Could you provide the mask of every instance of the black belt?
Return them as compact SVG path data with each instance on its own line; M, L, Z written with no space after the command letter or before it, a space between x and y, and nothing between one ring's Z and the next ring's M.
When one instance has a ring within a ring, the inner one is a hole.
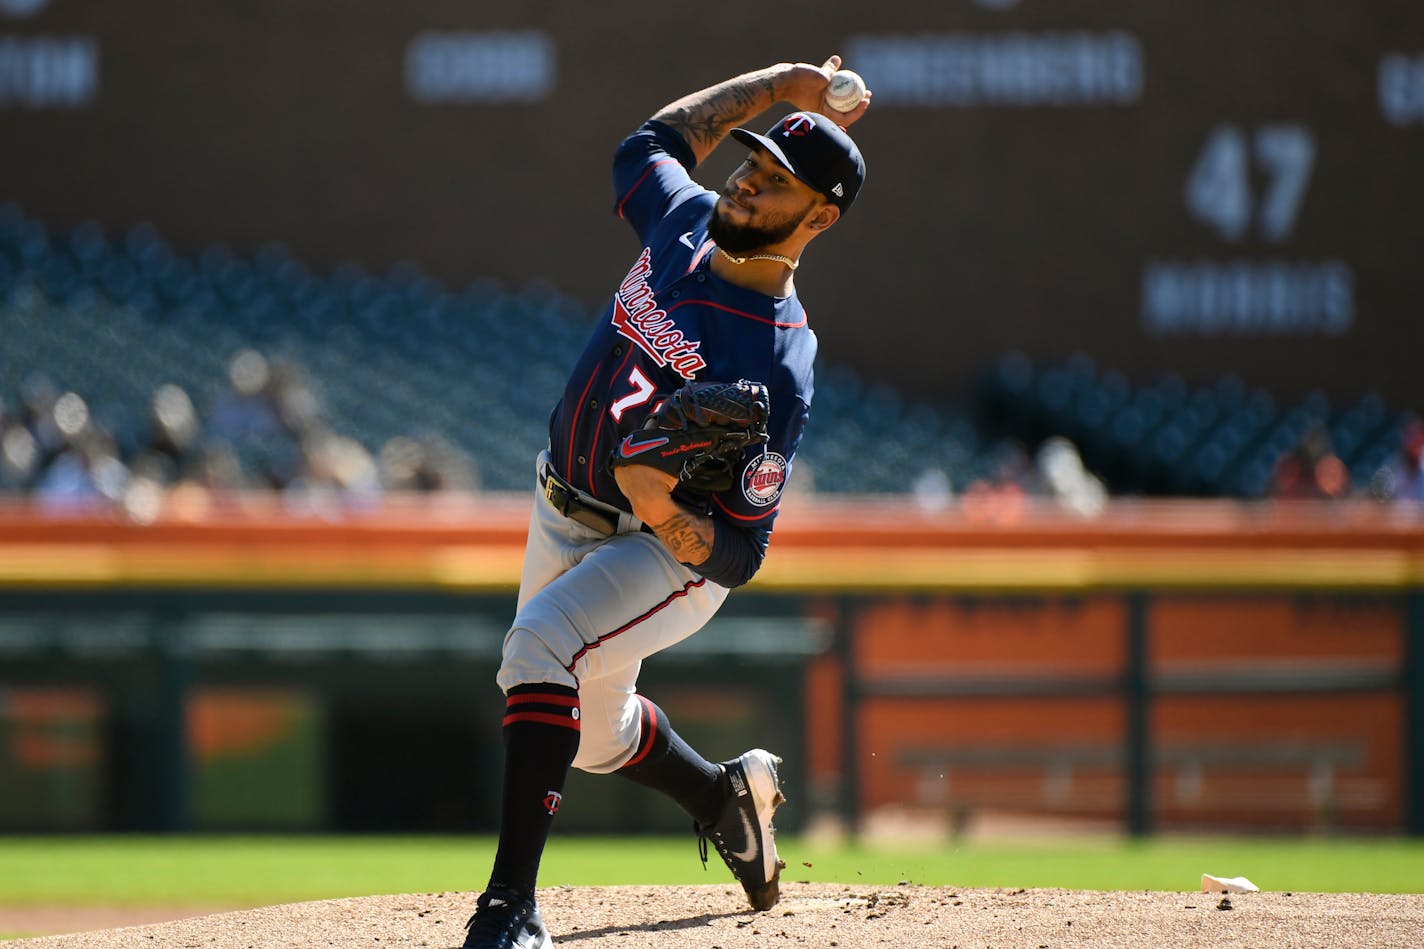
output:
M614 507L589 499L561 477L547 464L540 472L539 477L545 499L562 515L607 536L617 533L620 511Z

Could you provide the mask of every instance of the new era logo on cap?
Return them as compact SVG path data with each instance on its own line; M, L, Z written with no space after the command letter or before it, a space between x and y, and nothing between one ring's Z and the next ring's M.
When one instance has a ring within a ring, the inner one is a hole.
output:
M744 145L762 147L798 178L829 199L844 212L854 200L864 180L865 166L859 150L846 131L826 116L812 112L794 112L781 119L764 136L742 128L733 129L731 135Z

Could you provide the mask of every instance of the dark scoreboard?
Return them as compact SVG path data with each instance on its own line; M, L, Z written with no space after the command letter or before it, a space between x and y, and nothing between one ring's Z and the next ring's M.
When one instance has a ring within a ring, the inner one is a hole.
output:
M1050 362L1080 351L1139 380L1171 368L1196 381L1230 370L1289 399L1317 388L1344 400L1375 388L1400 407L1424 408L1424 375L1418 367L1424 304L1424 4L1407 0L1209 0L1188 4L1026 0L785 4L775 10L536 2L357 4L332 0L215 0L202 4L81 0L0 0L0 195L59 230L93 218L114 235L149 220L182 252L220 241L244 252L278 240L318 270L350 260L377 272L411 260L453 287L489 275L514 286L539 278L600 306L638 249L613 215L608 162L618 139L668 100L747 68L838 51L869 80L875 105L854 132L868 159L868 181L854 212L813 247L799 279L826 357L923 395L955 397L1009 349ZM724 150L699 175L715 186L736 157Z

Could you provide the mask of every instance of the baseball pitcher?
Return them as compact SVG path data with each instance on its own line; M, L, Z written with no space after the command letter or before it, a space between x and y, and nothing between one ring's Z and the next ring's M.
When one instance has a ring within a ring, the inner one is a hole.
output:
M832 56L821 65L784 63L748 73L670 103L623 141L614 157L615 211L636 233L640 247L577 363L550 418L549 447L536 459L536 491L516 615L505 640L498 683L508 699L502 730L505 752L499 843L488 886L467 926L466 947L541 949L552 945L534 898L538 867L570 767L621 776L669 795L692 817L703 848L715 847L758 911L777 903L781 867L773 838L772 813L782 801L775 755L757 748L722 764L707 761L679 737L660 708L636 690L641 662L701 629L734 588L752 579L763 559L810 406L816 341L793 278L807 245L846 216L865 178L864 160L845 129L866 114L869 93L837 112L827 94L841 57ZM729 134L746 157L717 192L696 184L690 173ZM780 103L795 109L761 134L737 126Z

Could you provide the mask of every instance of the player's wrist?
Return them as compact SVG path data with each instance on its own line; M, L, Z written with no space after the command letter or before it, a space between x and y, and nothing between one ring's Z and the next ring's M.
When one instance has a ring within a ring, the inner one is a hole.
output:
M778 70L773 86L777 101L790 103L800 110L816 110L821 102L828 82L828 77L824 69L808 63L785 63L772 68Z
M782 62L767 68L765 72L771 83L774 102L790 101L795 80L796 65L789 62Z
M676 478L658 469L644 465L627 465L613 468L613 473L620 490L627 499L634 515L647 524L666 518L677 512L678 508L670 495L677 483Z

